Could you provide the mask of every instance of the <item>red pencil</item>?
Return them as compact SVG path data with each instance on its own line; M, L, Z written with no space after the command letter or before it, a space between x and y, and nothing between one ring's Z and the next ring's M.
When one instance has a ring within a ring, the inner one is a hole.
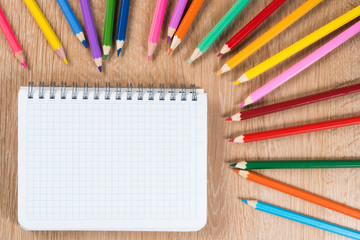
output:
M256 28L267 18L278 8L287 0L274 0L267 6L256 16L246 25L237 33L223 46L218 55L219 56L220 56L230 51L236 46L244 39Z
M231 117L227 118L226 121L240 121L265 115L298 107L326 100L356 93L360 92L360 83L354 85L336 89L308 96L274 104L256 108L241 112L236 114Z
M228 142L244 143L269 139L282 137L300 134L330 129L348 126L360 124L360 116L353 117L334 120L315 123L285 128L266 131L255 133L245 134L232 139Z

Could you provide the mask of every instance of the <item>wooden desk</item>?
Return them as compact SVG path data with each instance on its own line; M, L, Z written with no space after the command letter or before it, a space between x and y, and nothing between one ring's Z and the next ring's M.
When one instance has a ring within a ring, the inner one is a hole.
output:
M37 1L62 43L69 59L69 65L65 65L52 50L22 0L0 0L0 5L8 19L25 51L29 69L25 70L15 59L4 37L0 36L0 121L0 239L250 239L344 239L335 235L254 210L242 203L238 198L257 199L348 227L360 231L360 221L244 180L229 170L228 163L238 160L275 159L335 159L360 157L360 126L356 126L242 145L227 143L226 139L243 133L359 115L360 111L360 95L354 95L279 113L240 123L225 122L224 118L237 111L237 105L251 92L329 40L342 30L328 36L248 83L234 87L232 82L245 71L334 19L360 4L360 0L326 0L261 49L233 71L216 78L215 73L236 51L220 58L216 57L217 52L228 39L270 2L270 0L253 0L205 54L190 66L186 63L196 46L232 5L236 0L207 0L182 44L171 56L167 56L166 31L176 0L169 1L164 21L161 39L151 62L147 62L147 41L156 0L131 0L127 41L119 59L115 55L114 48L104 66L104 73L100 74L94 64L89 50L85 50L72 33L56 1L41 0ZM37 84L43 80L47 86L54 80L58 86L62 81L93 84L98 82L103 88L108 81L114 86L116 82L138 84L160 83L171 84L194 83L207 91L209 100L208 191L208 219L206 227L199 232L187 233L111 232L26 232L18 225L17 218L17 96L20 86L27 85L30 80ZM258 106L285 100L355 83L360 76L360 36L358 35L257 103ZM260 173L356 208L360 208L360 169L329 169L325 170L265 170ZM289 0L240 45L245 46L302 4L306 0ZM92 0L91 3L99 38L102 39L105 8L105 0ZM82 16L78 0L71 0L70 3L83 26Z

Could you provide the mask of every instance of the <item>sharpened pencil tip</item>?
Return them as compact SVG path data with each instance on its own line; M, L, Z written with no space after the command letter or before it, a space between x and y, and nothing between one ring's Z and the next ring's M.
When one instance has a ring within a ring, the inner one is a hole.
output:
M121 49L120 47L117 51L117 57L119 57L121 50Z
M239 169L235 169L233 168L232 170L237 173L239 173L240 170Z
M148 56L148 61L150 61L152 56Z
M64 59L64 61L67 65L68 64L68 60L66 59Z
M187 63L190 64L192 63L192 60L190 58Z
M244 102L240 104L239 107L240 108L244 107L245 103L246 102Z
M219 70L216 74L216 76L218 76L222 74L222 70Z
M230 117L225 120L227 121L232 121L232 117Z
M170 48L168 54L168 55L172 55L171 54L173 50Z
M248 204L248 201L244 199L240 200L246 204Z
M236 167L236 162L235 164L231 164L230 167Z
M231 140L228 141L230 142L234 142L235 139L231 139Z
M108 56L109 55L104 55L104 59L106 60Z
M25 69L27 68L27 64L26 61L25 61L21 63Z
M167 36L167 44L171 39L171 37L169 36Z
M218 57L222 56L223 54L219 52L217 56Z
M87 44L85 40L83 40L82 43L85 48L88 48Z
M98 68L100 73L101 71L102 73L102 66L100 66Z

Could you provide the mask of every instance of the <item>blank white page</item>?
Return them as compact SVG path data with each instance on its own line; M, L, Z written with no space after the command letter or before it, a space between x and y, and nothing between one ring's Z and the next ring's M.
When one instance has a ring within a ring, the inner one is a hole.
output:
M106 101L104 89L100 89L99 100L94 99L94 91L90 89L88 99L82 99L83 91L79 91L76 99L72 99L71 88L66 93L66 99L61 99L59 87L55 92L55 99L50 99L50 88L45 88L44 99L39 99L39 88L34 88L33 99L28 99L28 87L21 87L19 93L18 118L18 221L25 230L116 230L145 231L195 231L200 229L206 224L207 199L207 99L202 90L197 90L197 101L192 101L191 94L187 94L187 101L182 101L178 89L175 101L170 100L170 94L166 94L165 100L159 100L159 94L155 94L154 100L148 100L148 92L144 96L144 100L138 100L135 90L131 101L126 99L126 93L121 94L121 100L117 100L115 90L111 88L110 99Z

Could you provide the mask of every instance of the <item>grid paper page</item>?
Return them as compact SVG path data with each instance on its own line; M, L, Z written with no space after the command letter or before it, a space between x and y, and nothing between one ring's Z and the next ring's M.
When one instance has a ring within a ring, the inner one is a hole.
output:
M83 92L79 90L78 99L71 99L71 91L67 92L65 100L60 98L60 89L56 88L55 99L50 99L50 91L46 87L44 99L39 99L39 93L35 87L33 99L28 99L28 87L21 87L19 94L18 165L18 219L22 227L28 230L102 230L165 231L193 231L201 229L206 224L207 200L206 182L207 178L207 101L206 94L199 90L197 101L192 101L189 93L186 101L182 101L179 93L175 101L171 101L168 93L165 100L161 101L156 93L154 100L137 100L137 92L133 96L133 100L126 100L126 93L122 94L121 100L116 100L114 89L111 90L110 100L105 100L104 91L100 91L99 101L94 99L94 92L90 90L88 99L82 99Z

